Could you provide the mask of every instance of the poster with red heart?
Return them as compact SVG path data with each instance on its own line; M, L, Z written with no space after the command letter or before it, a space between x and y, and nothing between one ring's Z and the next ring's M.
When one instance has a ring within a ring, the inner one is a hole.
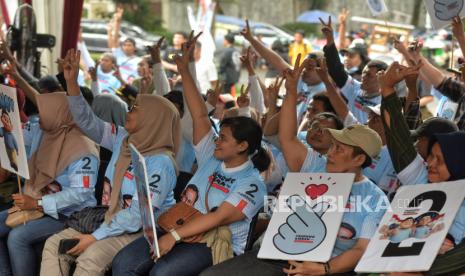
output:
M273 215L266 231L262 245L258 254L258 258L271 259L325 262L330 259L350 193L354 178L354 174L316 173L288 173L281 189L279 197L274 199L273 206Z

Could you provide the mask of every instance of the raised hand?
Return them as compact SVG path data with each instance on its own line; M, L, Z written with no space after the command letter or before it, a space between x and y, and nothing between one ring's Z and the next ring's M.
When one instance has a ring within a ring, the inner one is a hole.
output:
M325 83L331 82L330 81L330 77L328 71L326 60L324 57L323 57L316 59L316 63L317 67L315 69L321 80Z
M350 11L345 8L343 8L343 9L339 15L338 18L339 23L341 24L345 24L348 16L350 13Z
M452 28L452 32L454 36L455 37L459 40L460 39L464 39L465 37L464 29L462 21L460 17L458 16L457 16L452 19L452 25L451 23Z
M202 33L203 32L201 32L194 37L194 35L193 37L194 32L193 30L190 34L188 41L182 44L182 55L176 55L174 56L174 60L180 73L183 70L188 70L189 62L193 61L193 55L195 47L196 42L199 37Z
M68 84L69 83L73 83L77 82L79 72L80 54L80 50L76 51L75 49L69 49L64 60L63 69L64 76Z
M217 81L214 89L208 89L207 94L207 101L211 106L216 107L216 105L217 103L222 90L223 90L224 82Z
M297 93L297 85L300 78L300 76L303 70L307 65L309 61L306 59L301 65L300 62L301 58L301 54L298 54L295 63L293 70L289 68L283 72L284 76L286 80L285 86L287 91L287 93Z
M2 59L6 59L10 62L12 63L15 62L15 59L13 55L10 50L10 49L7 44L3 39L0 39L0 56Z
M156 42L153 46L148 46L146 47L151 56L152 60L155 63L153 64L161 63L161 59L160 52L161 47L165 38L166 37L162 37L158 40L157 44Z
M276 106L277 101L280 89L285 79L286 78L281 78L277 77L274 83L267 87L266 91L266 95L267 105L269 107Z
M251 31L250 28L249 23L247 18L245 21L246 22L246 26L242 29L240 33L241 33L241 34L245 39L249 41L253 39L253 36Z
M123 12L124 14L124 9L122 7L118 7L117 6L116 11L113 16L113 17L115 20L116 21L120 21L122 20Z
M412 67L406 67L401 65L397 62L395 62L390 65L386 71L379 71L377 74L379 85L380 85L383 97L386 97L395 92L394 89L394 85L404 79L408 76L418 74L418 70L419 70L422 64L421 63L416 66Z
M423 43L417 40L410 42L408 48L408 52L412 60L415 64L417 64L421 61L422 55L421 57L421 52L423 45Z
M319 18L320 21L322 25L322 29L321 30L322 32L325 36L327 41L326 45L330 45L330 44L334 43L334 39L331 16L329 16L328 23L324 23L326 22L321 18Z
M237 99L237 104L239 108L241 108L248 107L250 104L250 97L248 96L249 88L251 87L247 86L246 89L245 86L243 84L241 87L240 95ZM244 91L244 87L245 89Z
M97 61L95 65L95 67L90 67L88 71L88 72L90 76L92 81L94 82L98 80L97 73L98 67L100 63L100 61Z
M245 66L248 71L249 75L253 75L255 74L254 67L253 52L250 46L249 46L246 51L246 54L241 56L240 59L243 65Z

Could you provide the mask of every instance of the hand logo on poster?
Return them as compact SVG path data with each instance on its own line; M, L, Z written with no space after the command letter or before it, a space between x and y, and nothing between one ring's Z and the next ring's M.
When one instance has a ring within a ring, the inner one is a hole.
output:
M330 206L328 202L321 202L312 207L309 206L305 201L305 199L298 195L292 195L287 200L287 204L293 212L287 217L286 222L279 227L278 232L273 238L273 244L278 250L286 254L295 255L306 253L316 248L322 243L326 236L327 230L325 223L321 218Z
M434 5L435 16L440 20L444 21L448 21L459 15L463 7L464 1L462 0L434 0L435 4Z
M13 99L4 94L1 94L0 97L0 109L5 111L9 113L14 111L14 103Z

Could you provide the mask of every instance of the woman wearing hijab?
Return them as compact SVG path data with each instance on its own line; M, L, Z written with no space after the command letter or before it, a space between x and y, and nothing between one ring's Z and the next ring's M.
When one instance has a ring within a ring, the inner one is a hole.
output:
M189 42L183 46L182 57L176 56L175 60L182 78L186 102L193 119L193 142L198 165L198 169L188 184L189 190L198 191L198 198L192 207L204 214L159 237L158 241L161 257L154 263L151 258L147 244L135 241L119 253L113 262L112 270L114 275L146 275L150 270L150 275L197 275L204 269L226 258L242 254L245 247L251 220L263 206L266 189L259 173L267 169L271 159L261 146L262 132L260 127L253 119L244 117L229 118L222 121L219 136L213 131L204 101L189 70L189 61L193 59L196 38L192 39L192 33ZM205 232L204 240L199 243L190 243L182 242L183 238L194 236ZM212 232L218 233L214 242L205 240Z
M99 94L94 97L92 104L92 109L96 116L104 121L115 125L124 127L126 121L127 105L122 101L115 96L110 94Z
M465 132L459 131L448 133L435 134L429 141L428 154L426 163L416 151L411 138L409 129L401 111L401 103L394 90L394 85L403 79L405 75L412 74L412 68L407 68L394 62L386 72L380 73L378 77L383 98L382 105L382 112L387 138L387 145L396 171L399 179L403 185L413 185L431 183L435 183L465 179L465 171L463 167L465 163L465 148L463 147L465 139ZM463 268L463 258L465 250L455 250L465 236L465 200L457 214L439 252L438 256L431 269L434 270L447 256L456 255L448 260L451 268L458 262L462 263L461 267ZM443 268L448 265L444 263ZM434 272L440 274L439 270Z
M23 194L14 194L15 207L24 210L38 210L43 212L44 216L13 228L6 226L5 222L8 216L8 211L0 212L0 275L11 275L10 267L14 275L35 275L37 267L37 258L34 248L34 244L44 241L50 236L62 230L64 221L69 215L86 207L95 206L94 188L96 181L99 161L97 147L91 140L87 138L73 122L72 116L67 104L66 94L62 93L56 93L40 95L36 92L34 99L39 110L40 127L33 138L41 142L31 145L31 156L29 162L30 179L26 181Z
M55 235L48 239L44 248L41 275L60 275L63 270L66 276L70 268L69 255L75 256L76 268L74 275L103 275L109 267L114 256L125 246L140 236L141 218L138 203L136 184L131 163L131 156L128 146L132 143L145 158L155 216L159 215L175 203L172 192L175 186L177 171L174 158L180 140L179 114L175 107L165 98L153 95L139 95L134 105L128 113L124 127L118 127L113 124L107 123L97 117L92 111L80 94L77 82L80 54L70 50L67 55L64 72L68 85L68 102L75 121L85 134L94 141L113 152L109 165L106 171L106 176L112 188L109 207L105 217L105 221L91 234L82 234L72 229L67 229ZM66 259L57 253L60 239L79 238L79 243L67 252ZM154 109L158 112L158 116L153 116Z

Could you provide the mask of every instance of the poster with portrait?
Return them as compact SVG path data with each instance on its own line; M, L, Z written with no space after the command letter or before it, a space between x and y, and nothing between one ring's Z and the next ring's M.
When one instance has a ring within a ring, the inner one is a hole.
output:
M465 17L464 0L424 0L425 5L428 13L430 15L431 21L432 26L437 30L445 27L450 24L453 18L457 16Z
M143 229L144 236L147 240L155 256L158 257L160 256L158 244L158 240L156 232L154 214L151 201L152 196L150 191L148 178L146 165L144 157L138 152L134 145L130 144L129 149L130 147L133 170L136 182L139 205Z
M458 210L464 201L465 193L465 180L460 181L448 182L420 185L406 186L400 187L391 203L391 209L386 212L377 230L355 270L357 272L401 272L428 271L445 240L448 245L446 237Z
M264 237L259 253L258 258L270 259L293 260L321 262L329 261L335 243L344 212L354 179L354 174L314 173L288 173L282 186L280 194L274 205L272 217Z
M0 120L0 161L1 167L11 172L19 175L29 180L29 173L26 153L18 107L16 93L16 89L5 85L0 85L0 113L1 111Z
M377 17L378 16L381 14L387 13L388 11L388 9L386 5L384 0L367 0L367 3L370 10L373 16Z

